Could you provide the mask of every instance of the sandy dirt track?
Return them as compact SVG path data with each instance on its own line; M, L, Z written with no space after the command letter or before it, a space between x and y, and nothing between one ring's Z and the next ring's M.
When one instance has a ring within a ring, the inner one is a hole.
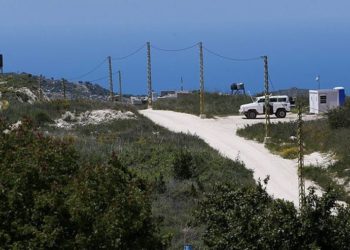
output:
M293 202L297 207L298 203L298 196L297 161L284 159L279 156L271 154L262 144L242 138L236 135L236 130L245 125L264 121L263 116L259 119L251 120L246 119L241 116L235 116L223 117L212 119L202 119L193 115L169 111L154 110L148 109L139 112L157 124L175 132L181 132L196 135L201 138L212 147L220 152L222 155L234 160L237 158L244 162L247 168L253 170L255 180L263 179L270 175L270 180L267 189L268 193L272 195L276 198L282 198ZM295 120L296 116L288 113L287 118L283 119L272 118L272 122ZM305 158L306 163L320 160L314 158ZM304 119L315 119L315 116L308 116ZM308 181L306 181L306 187L314 184Z

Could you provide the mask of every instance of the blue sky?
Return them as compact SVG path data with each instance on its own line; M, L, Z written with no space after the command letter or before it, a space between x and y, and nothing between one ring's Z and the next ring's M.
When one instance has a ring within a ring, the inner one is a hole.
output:
M127 55L148 41L157 47L173 49L186 47L201 41L208 48L227 57L242 58L269 55L270 74L274 90L291 87L316 88L315 75L320 74L322 87L343 86L350 89L350 17L348 13L350 9L350 0L296 0L292 1L280 0L200 0L80 0L69 1L59 0L0 0L0 53L4 54L5 62L5 71L34 73L57 78L71 78L84 74L93 68L109 55L116 57ZM198 89L199 83L198 48L180 52L163 52L152 50L152 67L153 85L155 90L180 88L180 78L183 77L185 89ZM208 91L228 91L231 82L243 82L252 93L263 90L263 61L245 62L233 62L210 55L204 51L205 75L205 86ZM147 88L146 65L146 49L125 60L112 62L114 70L123 70L124 93L145 93ZM107 76L107 64L81 80L91 80ZM100 80L100 84L107 87L107 80Z

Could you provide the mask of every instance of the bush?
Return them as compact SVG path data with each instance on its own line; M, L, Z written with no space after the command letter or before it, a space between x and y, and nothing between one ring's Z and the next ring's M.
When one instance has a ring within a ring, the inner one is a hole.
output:
M347 101L346 105L343 107L338 108L336 109L330 110L327 114L329 124L332 129L345 128L349 128L350 126L350 101Z
M290 159L294 159L298 157L298 147L286 147L288 148L283 148L280 152L280 153L283 158Z
M175 158L173 163L173 167L174 177L177 179L184 180L193 177L195 170L195 165L193 159L193 158L190 152L181 150L180 152L175 155Z
M266 192L264 187L259 183L257 187L242 188L238 189L228 185L217 185L212 192L208 193L198 207L196 214L197 223L206 227L203 237L205 244L211 249L349 249L350 241L348 236L350 232L350 208L336 205L336 197L332 190L327 190L322 197L318 197L312 188L306 198L305 204L299 213L294 206L293 203L278 199L274 201ZM333 213L336 209L337 213Z
M9 133L0 133L0 249L97 249L101 248L110 249L162 249L166 246L159 235L156 221L151 215L151 204L147 183L133 174L122 165L115 156L108 164L92 165L79 165L80 158L70 141L66 141L44 136L31 130L29 121L24 121L20 128ZM0 132L9 126L0 121Z
M53 123L53 121L50 117L46 112L37 112L39 113L35 114L34 118L34 122L36 125L37 126L41 126L48 123Z

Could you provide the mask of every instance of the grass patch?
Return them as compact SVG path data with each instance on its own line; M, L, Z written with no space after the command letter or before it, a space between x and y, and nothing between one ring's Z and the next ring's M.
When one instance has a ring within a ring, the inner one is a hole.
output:
M349 194L345 191L344 186L339 184L334 180L335 174L335 173L326 169L322 168L318 166L308 166L304 168L304 177L313 181L319 185L323 190L325 190L330 187L334 188L335 189L338 196L337 199L345 201L349 203L350 199Z
M204 110L205 114L209 117L216 116L237 115L240 105L252 102L251 101L250 97L246 96L238 95L235 96L231 95L221 95L214 93L205 93L205 103ZM199 93L192 93L188 94L178 94L178 98L168 99L159 99L153 103L153 108L160 110L173 110L173 111L199 115L200 109L200 100Z

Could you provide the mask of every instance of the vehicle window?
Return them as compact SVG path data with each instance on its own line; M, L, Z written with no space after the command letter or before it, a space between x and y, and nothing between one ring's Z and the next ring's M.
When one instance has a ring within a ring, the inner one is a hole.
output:
M258 102L259 103L265 102L265 99L259 99Z
M270 100L269 98L270 102L277 102L277 98L270 98Z
M325 95L321 95L320 98L320 103L323 104L327 103L327 96Z
M288 100L285 98L278 98L278 102L286 102Z

